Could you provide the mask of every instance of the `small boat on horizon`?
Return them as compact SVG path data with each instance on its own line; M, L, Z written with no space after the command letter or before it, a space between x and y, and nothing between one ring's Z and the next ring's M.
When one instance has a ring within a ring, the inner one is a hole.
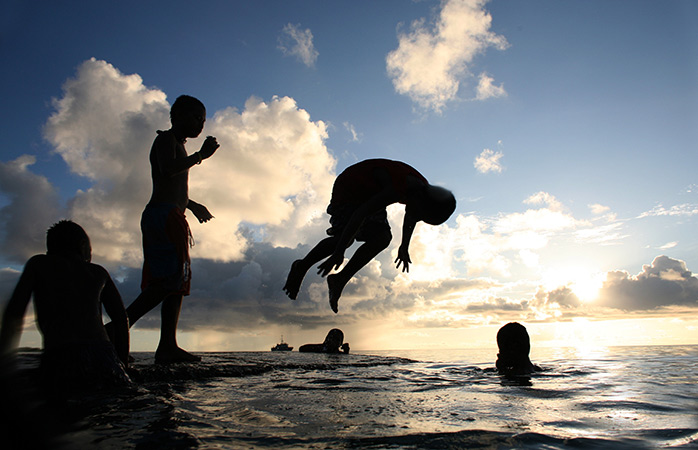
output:
M283 335L281 338L281 342L275 346L271 348L271 351L291 351L294 349L293 348L283 341Z

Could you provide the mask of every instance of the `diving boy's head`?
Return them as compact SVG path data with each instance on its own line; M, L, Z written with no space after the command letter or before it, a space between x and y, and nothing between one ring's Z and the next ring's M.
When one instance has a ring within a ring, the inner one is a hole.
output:
M407 205L407 211L419 219L419 220L431 225L440 225L446 221L453 213L456 207L456 201L454 196L451 191L441 187L427 184L419 195L412 198Z
M69 220L61 220L48 229L46 238L47 254L52 255L70 258L76 258L82 261L91 262L91 247L89 238L87 234L81 226Z
M170 113L170 117L173 128L176 128L186 135L185 137L197 137L203 129L206 118L206 109L202 102L196 98L188 95L181 95L176 99L171 108Z

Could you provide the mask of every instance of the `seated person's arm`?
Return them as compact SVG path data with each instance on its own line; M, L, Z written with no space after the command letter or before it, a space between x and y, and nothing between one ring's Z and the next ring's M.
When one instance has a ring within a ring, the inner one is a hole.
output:
M22 331L24 316L33 291L35 266L37 262L34 257L28 261L11 297L7 304L3 315L2 324L0 331L0 356L5 356L11 353L17 348Z
M113 336L114 340L113 345L119 358L126 368L128 365L129 343L129 326L128 317L121 297L115 285L106 270L102 269L106 277L105 284L101 294L101 302L110 318L114 328L114 332Z

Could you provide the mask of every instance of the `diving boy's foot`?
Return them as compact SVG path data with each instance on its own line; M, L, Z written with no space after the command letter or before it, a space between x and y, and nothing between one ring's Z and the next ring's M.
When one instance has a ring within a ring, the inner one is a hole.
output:
M158 348L155 354L155 363L160 364L167 364L185 362L196 362L201 361L201 357L192 354L178 347L171 350L162 350Z
M331 309L336 313L338 313L338 301L342 293L345 284L341 283L341 281L337 279L338 275L334 274L332 275L328 275L327 280L329 291L329 301Z
M305 271L301 266L303 260L295 260L292 264L286 283L283 288L288 297L295 300L300 288L307 269Z

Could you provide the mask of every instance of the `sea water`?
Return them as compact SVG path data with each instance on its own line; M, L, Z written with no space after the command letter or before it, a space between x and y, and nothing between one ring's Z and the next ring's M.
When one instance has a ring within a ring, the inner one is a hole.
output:
M73 404L81 413L77 421L51 441L56 448L137 449L238 449L307 448L432 449L467 448L490 449L607 449L698 448L698 346L634 347L535 349L531 359L545 370L529 377L505 378L494 371L494 350L443 350L360 352L336 355L278 352L201 353L202 363L162 366L153 364L153 354L136 352L133 377L138 387L127 392L93 394ZM33 355L24 355L30 366Z

